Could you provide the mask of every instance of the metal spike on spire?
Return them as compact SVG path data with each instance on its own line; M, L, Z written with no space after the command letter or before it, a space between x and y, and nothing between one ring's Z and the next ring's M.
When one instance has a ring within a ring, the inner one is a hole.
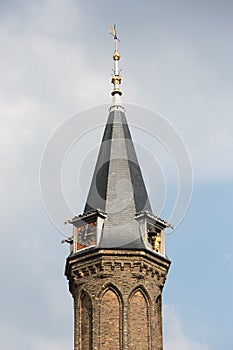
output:
M115 47L113 57L114 62L114 66L112 78L112 84L114 85L113 90L111 94L112 94L113 97L115 94L122 95L122 93L120 90L120 86L122 77L121 77L119 69L119 61L121 56L120 55L118 49L118 42L120 42L120 41L117 36L116 27L115 23L113 27L110 27L109 33L114 37Z

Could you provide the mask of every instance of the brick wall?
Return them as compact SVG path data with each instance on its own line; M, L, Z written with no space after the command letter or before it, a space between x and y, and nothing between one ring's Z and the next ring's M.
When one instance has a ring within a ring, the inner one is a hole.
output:
M142 292L138 290L133 295L130 299L129 308L129 350L148 350L150 342L149 335L149 328L148 309L148 305Z
M91 301L90 297L86 294L83 294L81 297L81 324L81 349L84 350L91 350L92 348L92 308Z
M116 294L111 290L107 290L102 297L100 311L100 346L101 350L110 350L108 349L120 350L120 306L118 298Z
M67 262L66 274L69 280L70 290L74 298L75 344L74 350L162 350L162 325L161 302L161 294L170 262L159 255L143 252L136 252L128 250L99 250L82 256L77 254L70 258Z

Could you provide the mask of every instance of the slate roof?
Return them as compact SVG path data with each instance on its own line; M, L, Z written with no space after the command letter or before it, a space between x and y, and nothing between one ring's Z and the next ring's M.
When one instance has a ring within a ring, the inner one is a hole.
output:
M127 192L128 196L133 196L134 208L134 213L146 210L151 212L151 208L144 182L130 133L125 114L122 110L114 110L109 113L97 161L89 192L85 206L84 213L91 210L98 208L107 213L107 209L113 200L117 190L119 190L116 186L121 184L123 185L124 180L128 181Z
M145 246L140 232L138 223L135 219L135 214L144 211L152 212L151 207L142 175L127 122L124 109L122 108L110 110L103 137L95 169L85 207L84 214L97 208L106 213L108 218L105 221L101 239L99 246L103 248L122 248L126 249L135 248L144 248Z

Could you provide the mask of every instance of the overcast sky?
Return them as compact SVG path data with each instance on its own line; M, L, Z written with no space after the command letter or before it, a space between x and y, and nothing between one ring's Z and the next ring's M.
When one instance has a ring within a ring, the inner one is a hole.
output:
M67 158L68 164L76 152L86 151L81 160L90 168L87 177L92 175L91 164L103 130L102 125L106 118L110 98L113 41L108 32L110 25L116 23L119 30L122 76L123 102L141 106L166 118L183 140L190 155L194 176L192 200L188 212L173 234L167 236L167 254L172 263L164 291L164 334L165 350L233 350L232 322L233 306L233 225L232 221L233 171L233 98L233 51L232 47L233 27L233 1L181 1L82 1L74 0L14 1L0 1L0 41L1 97L0 101L1 169L0 175L1 195L1 274L0 325L1 347L5 350L59 350L72 349L73 339L72 301L63 272L68 247L60 244L63 234L71 233L71 227L66 227L62 234L52 223L46 213L40 196L39 175L41 158L47 144L59 127L72 115L76 116L77 135L86 128L85 110L94 106L94 111L104 111L93 117L94 132L88 132L81 147L74 148ZM81 174L79 189L76 183L65 189L78 215L83 208L87 186L81 182L85 175ZM139 157L148 186L153 207L158 203L153 191L157 184L155 168L150 172L151 161ZM157 154L149 138L132 126L132 131L139 154L143 155L143 136L150 154ZM58 226L68 217L61 209L63 205L56 203ZM140 126L149 129L149 120L143 113ZM68 165L64 170L67 185L70 171ZM130 105L128 121L134 125L136 116L130 116ZM50 172L49 182L54 181Z

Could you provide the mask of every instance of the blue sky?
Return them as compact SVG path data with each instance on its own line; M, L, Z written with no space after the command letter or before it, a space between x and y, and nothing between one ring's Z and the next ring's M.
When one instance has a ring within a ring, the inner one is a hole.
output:
M62 236L49 220L44 210L40 195L39 180L40 161L45 146L56 130L69 116L93 106L106 104L106 115L96 116L95 125L103 123L107 115L107 106L111 101L112 38L108 34L109 26L116 22L119 29L122 74L123 100L127 103L143 106L164 115L182 137L192 160L194 183L192 200L186 216L175 232L167 237L167 254L172 262L164 292L164 322L165 350L230 350L233 346L232 325L233 303L233 225L232 221L233 167L232 71L233 51L231 45L233 30L232 16L233 6L231 1L120 1L79 1L45 0L40 2L16 1L0 2L1 92L0 108L1 124L1 224L2 243L0 248L2 284L0 306L0 325L1 345L6 350L17 348L21 350L62 350L73 347L72 302L63 273L68 248L60 243ZM77 208L83 208L84 200L77 189ZM66 213L58 212L60 223L67 219ZM102 132L100 127L94 137L97 145ZM150 164L142 161L146 178ZM134 131L135 141L141 144L140 134ZM156 198L152 194L151 202L156 208ZM152 186L156 188L156 175ZM65 227L67 235L70 228Z

